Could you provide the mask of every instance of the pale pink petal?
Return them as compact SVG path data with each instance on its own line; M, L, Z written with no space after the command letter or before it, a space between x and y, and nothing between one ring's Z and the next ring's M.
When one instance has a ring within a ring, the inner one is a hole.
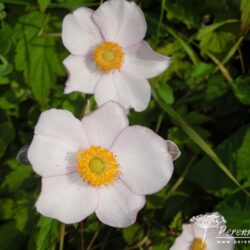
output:
M81 221L94 212L96 208L97 204L97 194L95 189L89 185L84 182L80 177L76 171L74 173L66 175L44 178L42 178L42 186L41 193L36 203L36 207L38 212L45 216L49 217L54 218L64 223L76 223Z
M125 57L123 68L130 72L133 72L145 78L151 78L156 76L160 74L165 71L168 67L170 63L170 58L168 57L163 56L153 51L152 49L147 42L143 41L141 42L124 49Z
M28 158L35 172L42 176L52 176L69 173L76 168L76 161L75 156L78 150L88 147L87 141L80 121L75 118L69 111L52 109L42 113L35 128L35 134L28 151Z
M167 148L167 149L171 156L173 160L173 161L177 159L178 159L181 154L181 153L178 147L174 142L170 140L166 140Z
M62 40L64 45L72 54L77 55L85 55L88 53L99 44L102 43L103 40L98 28L93 22L91 17L93 12L93 10L83 7L77 9L71 14L66 15L63 21L62 28Z
M218 235L214 237L206 237L205 241L207 246L206 250L233 250L234 248L234 239L233 237L225 238L216 238ZM226 234L221 234L220 236L226 237Z
M104 105L98 109L84 117L82 121L82 125L87 137L88 141L90 145L98 145L107 148L111 146L114 140L121 131L128 126L128 119L126 115L125 110L118 104L113 102L109 102Z
M101 72L95 68L97 67L92 59L88 57L85 58L80 56L76 56L70 55L63 61L63 63L67 69L69 76L67 80L65 89L64 93L70 93L76 91L82 92L83 93L92 94L94 91L97 82L101 77Z
M147 128L139 126L131 126L124 130L121 133L110 150L115 154L121 170L121 179L130 187L132 191L138 194L150 194L158 191L166 185L171 177L173 172L173 164L171 156L166 149L166 142L164 140L151 130Z
M96 210L96 214L99 219L105 224L115 227L122 228L127 227L133 224L136 220L137 214L140 209L145 205L145 196L137 195L130 191L126 185L120 180L116 180L112 185L106 186L102 186L97 189L98 195L98 206Z
M190 248L194 239L194 237L192 231L192 225L190 224L183 224L182 231L182 233L176 238L175 242L171 248L169 249L172 250L190 250Z
M126 109L133 107L137 111L142 111L146 109L149 103L151 94L151 89L149 84L147 80L136 75L132 73L121 70L122 71L114 72L104 75L99 81L96 86L95 93L95 98L99 106L103 104L108 101L112 100L118 102Z
M111 0L104 3L95 11L93 15L93 19L100 29L106 41L112 41L116 42L122 46L122 47L126 47L139 42L145 37L147 26L142 10L133 2L129 2L124 0Z
M192 227L193 233L195 238L199 238L203 239L205 231L205 229L199 226L194 223L192 223ZM209 233L211 232L209 229Z

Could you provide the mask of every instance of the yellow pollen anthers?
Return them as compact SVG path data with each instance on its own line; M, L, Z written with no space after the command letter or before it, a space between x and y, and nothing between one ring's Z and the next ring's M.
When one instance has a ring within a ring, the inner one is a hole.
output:
M116 160L115 155L107 149L103 148L99 146L92 146L87 149L82 151L77 154L78 171L83 180L95 187L99 187L101 185L108 185L113 182L120 172L118 168L119 164Z
M192 243L190 250L206 250L207 248L207 246L205 242L203 242L201 238L195 238L193 242Z
M117 43L109 42L103 42L102 44L97 47L96 48L93 53L93 58L97 66L101 71L108 72L112 70L119 70L121 67L123 61L124 55L122 48Z

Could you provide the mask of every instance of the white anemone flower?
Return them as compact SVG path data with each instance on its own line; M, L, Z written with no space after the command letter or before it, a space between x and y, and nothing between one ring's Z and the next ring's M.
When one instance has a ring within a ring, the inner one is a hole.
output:
M142 111L146 109L150 100L151 90L149 83L146 79L154 77L165 71L170 62L169 58L161 55L153 51L147 42L143 40L145 36L147 27L144 15L142 11L134 2L130 2L123 0L111 0L103 3L96 11L83 7L77 9L71 14L66 15L63 21L62 28L62 38L64 46L68 49L71 54L63 62L69 74L65 89L65 93L77 91L89 94L94 94L96 102L100 106L111 100L119 103L126 109L133 107L137 111Z
M176 240L174 244L169 250L234 250L234 238L229 236L223 232L222 228L226 223L213 224L209 223L204 224L194 223L198 221L194 221L193 223L187 224L183 224L182 232L180 236ZM220 216L219 213L213 213L212 215L216 216Z
M35 172L42 176L42 183L41 192L36 204L37 211L45 216L54 218L65 223L75 223L79 222L94 212L99 219L105 224L116 227L126 227L134 223L138 212L145 204L145 195L159 191L169 182L173 172L173 163L171 155L168 151L166 141L151 130L141 126L128 126L128 119L124 110L118 103L108 102L97 110L87 115L81 121L65 110L52 109L42 113L35 128L35 134L28 151L28 158Z

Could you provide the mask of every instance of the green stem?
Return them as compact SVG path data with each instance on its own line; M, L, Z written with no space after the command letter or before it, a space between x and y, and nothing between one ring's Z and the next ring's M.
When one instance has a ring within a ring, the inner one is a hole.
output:
M64 246L64 242L65 228L65 224L62 223L61 225L60 236L60 244L59 249L62 250L63 250Z
M216 58L213 54L206 50L203 50L203 51L217 66L220 70L223 75L230 85L232 85L233 81L233 79L230 74L228 70L225 67L222 62L218 61L220 60Z
M161 10L160 17L157 29L156 42L157 45L158 43L160 34L162 22L163 20L164 12L166 1L167 0L162 0L161 3Z
M199 59L190 45L186 42L179 36L176 33L172 28L166 27L166 29L169 33L170 34L177 40L186 52L190 58L193 63L193 64L197 64L199 61Z

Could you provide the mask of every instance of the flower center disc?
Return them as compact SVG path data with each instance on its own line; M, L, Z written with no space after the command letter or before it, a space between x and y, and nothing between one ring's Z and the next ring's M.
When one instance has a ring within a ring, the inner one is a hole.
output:
M108 185L113 182L120 172L119 173L118 167L119 165L113 153L106 149L99 146L92 146L87 149L79 152L77 155L77 164L78 162L77 168L79 173L83 180L87 182L91 185L95 187L99 187L101 185Z
M119 70L121 67L123 60L124 54L121 47L117 43L109 42L104 42L95 49L93 54L93 58L97 66L101 71L108 72L112 70Z
M207 246L205 242L203 242L201 238L195 238L191 246L190 250L206 250L207 248Z

